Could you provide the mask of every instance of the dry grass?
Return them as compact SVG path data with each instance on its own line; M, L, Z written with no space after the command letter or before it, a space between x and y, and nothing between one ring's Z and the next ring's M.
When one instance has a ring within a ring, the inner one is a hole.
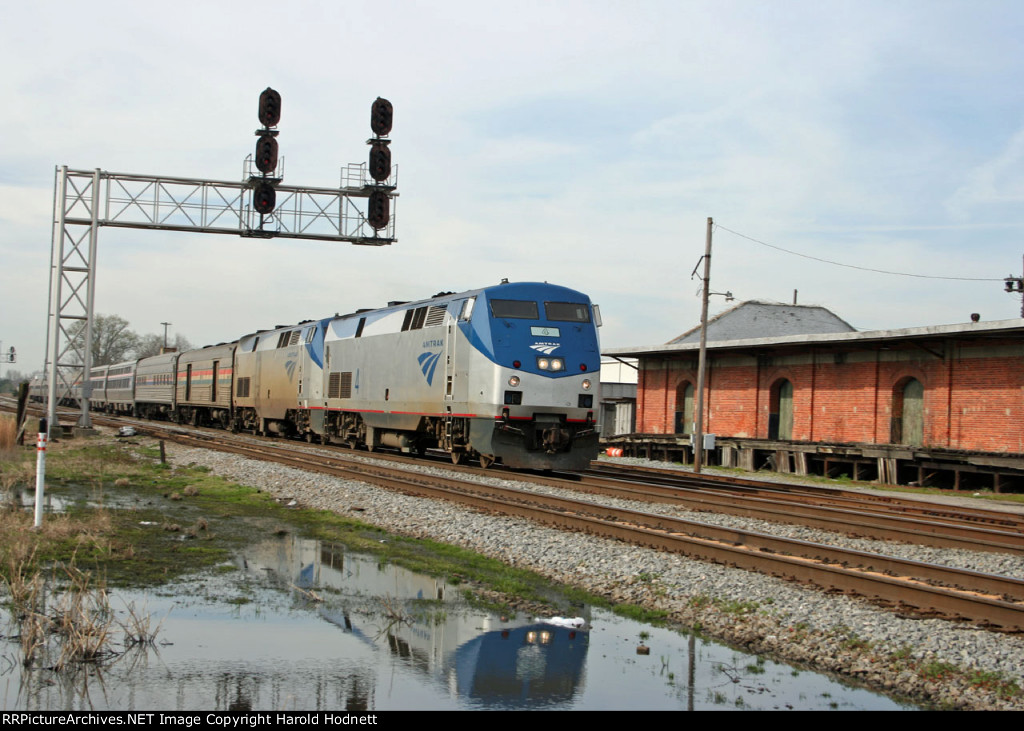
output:
M9 596L8 609L14 624L18 627L23 663L32 666L41 655L50 653L50 638L59 638L59 659L49 663L61 668L77 662L100 660L109 650L111 616L105 590L90 575L70 565L59 568L48 580L39 566L58 544L71 549L72 555L82 547L110 551L108 535L112 527L112 518L106 511L100 510L83 519L60 515L50 515L39 530L33 528L33 513L10 508L0 511L0 571ZM52 587L58 584L65 587L61 592Z
M35 474L34 463L29 452L16 444L17 429L15 419L7 414L0 414L0 485L6 490L19 485L29 485L33 483Z
M95 510L84 518L76 518L65 515L49 515L38 530L34 528L34 515L28 511L7 509L0 511L0 567L9 569L15 566L24 566L47 547L59 544L73 543L76 549L89 547L108 554L111 550L111 534L113 526L111 515L105 510Z
M21 486L34 486L36 469L34 463L28 462L0 462L0 487L6 491Z
M119 621L124 635L124 647L132 647L140 645L153 645L163 623L163 619L154 626L152 617L144 608L140 611L136 609L134 603L129 603L126 608L128 618L124 621Z
M117 621L105 585L90 572L83 571L71 565L59 565L48 581L39 570L30 570L31 560L9 565L5 581L10 596L9 609L14 623L18 628L24 666L46 665L62 671L87 663L101 662L117 654L113 648L117 627L121 629L124 648L153 644L162 622L154 626L148 613L137 611L133 604L128 606L126 621ZM64 588L58 590L51 587L58 583Z
M15 624L21 627L19 637L22 652L23 662L26 666L31 665L37 654L45 645L51 624L45 613L45 582L40 571L32 571L28 567L34 563L30 555L19 560L12 557L4 578L10 598L9 609Z
M91 573L82 571L72 566L65 566L64 570L69 586L57 600L54 623L55 630L60 637L60 657L55 667L62 669L74 663L99 661L113 653L109 646L113 638L112 634L114 615L110 607L108 594L102 583L95 581Z
M16 421L14 417L7 414L0 414L0 452L14 449L16 447L17 427Z

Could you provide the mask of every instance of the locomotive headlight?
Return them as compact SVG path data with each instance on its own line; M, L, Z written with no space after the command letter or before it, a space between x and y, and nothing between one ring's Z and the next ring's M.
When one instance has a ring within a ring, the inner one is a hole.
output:
M520 377L513 375L508 379L508 383L510 387L515 387L519 386L520 382Z
M565 368L563 359L559 358L551 358L550 370L555 371L561 371Z
M583 389L588 391L591 387L591 381L588 379L584 379L581 384Z
M540 370L550 370L550 364L549 359L545 358L538 358L537 364Z

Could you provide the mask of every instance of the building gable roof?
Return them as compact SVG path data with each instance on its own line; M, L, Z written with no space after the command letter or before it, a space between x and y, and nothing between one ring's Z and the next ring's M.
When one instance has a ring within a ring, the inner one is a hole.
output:
M794 335L854 332L854 328L829 310L820 306L794 305L753 300L743 302L709 319L707 325L707 341L739 340L754 338L765 338ZM700 336L699 325L667 342L671 345L699 342Z

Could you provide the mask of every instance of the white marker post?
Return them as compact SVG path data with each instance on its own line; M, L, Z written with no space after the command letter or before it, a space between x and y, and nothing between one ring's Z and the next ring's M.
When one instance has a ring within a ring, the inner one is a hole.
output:
M45 457L47 441L47 422L46 418L41 418L39 424L39 428L37 444L37 464L36 485L35 508L35 518L34 527L38 529L42 523L44 488L45 466Z

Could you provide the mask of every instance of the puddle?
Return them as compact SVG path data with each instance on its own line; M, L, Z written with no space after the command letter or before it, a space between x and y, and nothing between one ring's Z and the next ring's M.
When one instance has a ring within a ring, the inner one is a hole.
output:
M94 487L71 483L56 489L46 486L43 496L43 506L44 514L63 514L73 507L88 508L129 509L138 507L141 501L137 496L131 493L112 490L102 490ZM5 491L0 499L0 505L34 511L36 493L34 486L16 486Z
M459 587L394 567L335 545L285 536L252 546L232 565L144 594L116 593L110 602L121 618L130 601L162 623L155 646L136 647L101 665L86 665L67 672L22 669L16 640L7 642L0 655L0 686L4 708L19 710L391 710L497 709L646 710L891 709L910 708L878 694L844 685L818 673L801 671L698 638L621 619L602 609L582 610L590 629L574 629L523 616L506 619L465 605ZM651 654L636 654L642 637Z

